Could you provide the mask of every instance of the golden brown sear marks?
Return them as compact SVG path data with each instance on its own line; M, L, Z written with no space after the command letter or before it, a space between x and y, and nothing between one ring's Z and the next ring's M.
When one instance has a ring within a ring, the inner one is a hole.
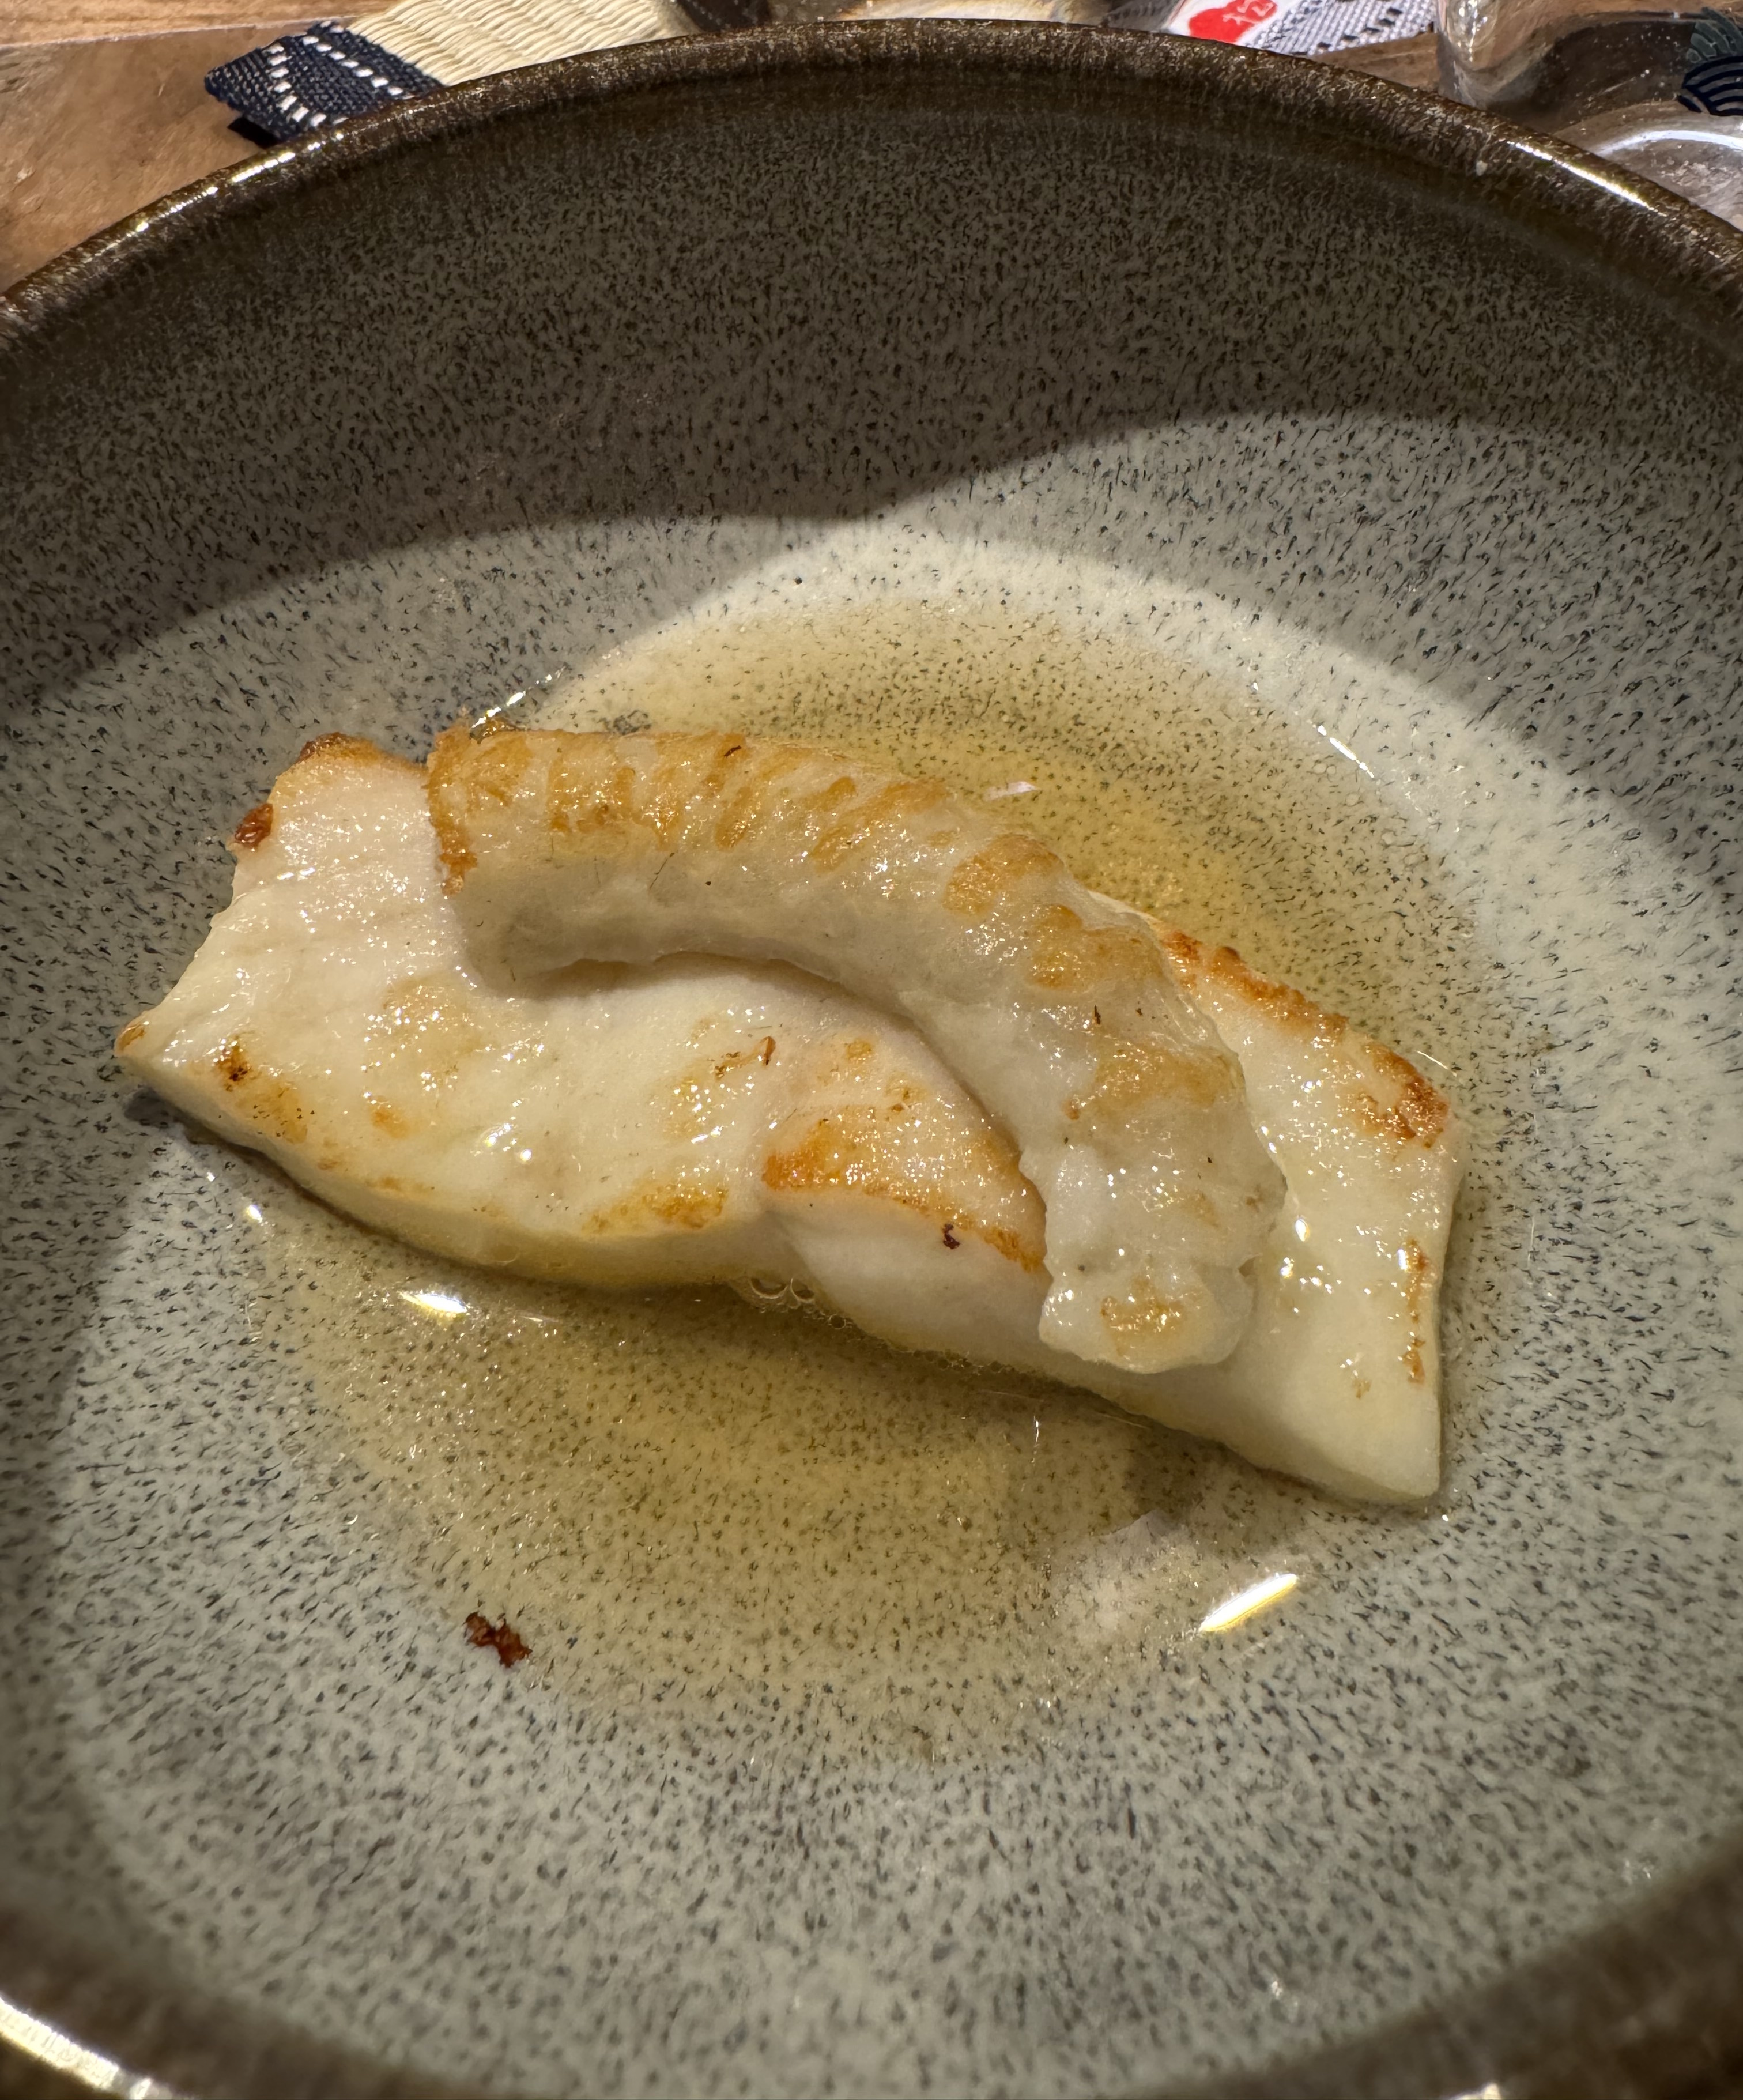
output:
M232 836L232 846L239 852L255 849L263 843L271 834L274 816L273 805L269 800L258 804L248 811L238 823Z
M669 1176L654 1176L646 1179L616 1201L590 1213L581 1229L585 1234L602 1238L639 1238L661 1230L699 1231L716 1222L726 1211L729 1193L724 1187L713 1182L690 1182Z
M1027 834L1005 832L957 865L944 889L944 901L948 909L966 919L976 921L986 916L1004 902L1020 883L1034 876L1056 877L1065 871L1063 862L1051 848Z
M1347 1018L1321 1007L1295 988L1269 980L1251 968L1233 948L1212 949L1179 929L1152 920L1160 942L1189 991L1202 982L1242 1002L1320 1051L1339 1048L1348 1057L1366 1058L1376 1084L1370 1089L1349 1080L1340 1089L1341 1101L1352 1123L1376 1137L1403 1145L1433 1146L1447 1126L1450 1111L1447 1099L1402 1056L1361 1034Z
M1118 1121L1149 1105L1183 1099L1203 1108L1213 1105L1223 1092L1225 1067L1231 1061L1225 1052L1202 1057L1174 1051L1161 1043L1110 1038L1097 1047L1095 1089L1074 1105L1081 1114L1106 1116Z
M309 741L302 748L290 772L301 766L313 765L325 770L338 765L384 766L403 770L417 770L412 762L386 751L369 739L343 732L327 732Z
M264 1135L288 1144L302 1145L307 1138L310 1114L293 1083L254 1054L243 1037L236 1036L223 1043L214 1061L214 1070L232 1106Z
M605 843L731 850L765 833L802 842L805 861L826 875L872 862L923 835L942 865L986 820L941 783L845 770L830 755L805 746L756 742L733 735L640 734L629 736L550 731L503 734L479 743L459 727L439 738L429 764L430 805L450 890L477 864L471 836L476 818L511 804L543 765L545 825L553 840L594 850ZM1055 893L1073 879L1056 851L1028 834L1003 830L953 862L941 888L946 910L973 924L1001 916L1003 933L1021 951L1028 982L1043 991L1078 997L1108 985L1140 1008L1146 987L1167 998L1174 982L1155 942L1135 917L1113 926L1091 926ZM1227 1094L1238 1087L1232 1061L1206 1048L1204 1088Z
M1171 988L1165 960L1137 924L1090 928L1070 906L1052 905L1030 913L1024 929L1029 943L1029 982L1046 991L1082 997L1103 988L1118 986L1138 1006L1147 991L1157 995Z
M1157 1293L1152 1286L1141 1286L1124 1299L1110 1298L1102 1302L1101 1316L1113 1333L1122 1341L1136 1340L1166 1332L1185 1318L1185 1308Z
M845 1191L890 1202L935 1224L947 1247L959 1246L964 1233L979 1239L1030 1274L1043 1266L1044 1217L1039 1199L1021 1178L1013 1154L991 1129L976 1146L977 1171L954 1176L948 1189L928 1168L928 1162L896 1141L890 1126L912 1110L912 1099L902 1096L881 1107L844 1107L819 1118L796 1141L770 1153L761 1177L770 1189L805 1195ZM1020 1220L1015 1225L978 1213L964 1202L964 1187L974 1179L1008 1191L1019 1185Z
M1403 1251L1406 1277L1406 1309L1409 1339L1402 1357L1410 1383L1419 1385L1425 1379L1425 1355L1432 1338L1424 1315L1432 1288L1433 1263L1414 1237L1405 1239Z
M1432 1145L1445 1127L1450 1110L1447 1099L1403 1057L1377 1043L1370 1046L1378 1074L1397 1088L1388 1101L1351 1092L1347 1099L1352 1114L1366 1127L1401 1145Z
M462 987L451 974L401 978L389 987L368 1028L366 1070L371 1074L371 1099L382 1098L384 1081L395 1080L435 1098L457 1083L467 1061L490 1047L488 1024L474 1010ZM410 1112L395 1101L396 1112L411 1127Z
M386 752L369 739L342 732L330 732L306 742L293 764L275 783L274 795L295 792L329 779L342 769L386 767L404 771L415 771L410 762ZM270 797L254 805L240 819L230 837L229 848L236 856L260 849L272 835L277 813Z

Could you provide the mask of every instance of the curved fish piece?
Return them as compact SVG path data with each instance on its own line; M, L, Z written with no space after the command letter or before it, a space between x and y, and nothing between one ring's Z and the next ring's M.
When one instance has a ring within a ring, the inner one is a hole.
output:
M814 748L734 736L503 731L478 739L462 726L439 739L429 765L430 806L451 892L479 954L501 957L514 978L583 960L643 963L690 952L791 964L908 1020L1015 1141L1022 1171L1044 1200L1048 1277L1037 1332L1048 1348L1138 1374L1222 1358L1234 1347L1251 1309L1251 1264L1278 1214L1283 1182L1249 1118L1239 1066L1180 990L1154 930L1143 917L1079 884L1052 849L937 783L904 779Z

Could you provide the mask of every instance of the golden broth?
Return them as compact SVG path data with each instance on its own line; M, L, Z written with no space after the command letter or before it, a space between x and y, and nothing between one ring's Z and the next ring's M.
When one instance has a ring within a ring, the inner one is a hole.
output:
M1291 1574L1304 1591L1379 1551L1407 1549L1432 1514L1355 1510L1045 1381L898 1353L816 1312L762 1309L726 1290L612 1294L554 1290L455 1268L361 1230L279 1184L263 1199L255 1306L262 1339L293 1353L316 1396L310 1440L459 1634L468 1612L510 1621L531 1651L523 1665L585 1705L682 1711L699 1690L805 1714L845 1752L940 1757L1027 1735L1067 1706L1114 1696L1229 1599L1268 1575ZM748 620L691 620L619 652L537 709L542 724L728 727L819 740L998 797L1097 886L1237 946L1417 1056L1458 1101L1477 1157L1465 1211L1486 1205L1482 1139L1516 1064L1505 1012L1432 862L1352 757L1241 691L1167 670L1140 648L1005 613L891 603Z

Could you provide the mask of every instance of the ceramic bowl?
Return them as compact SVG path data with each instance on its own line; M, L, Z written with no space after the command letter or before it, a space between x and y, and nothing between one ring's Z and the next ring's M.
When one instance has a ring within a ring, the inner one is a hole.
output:
M586 2094L1587 2093L1693 2090L1733 2040L1739 1928L1739 1008L1735 963L1743 610L1743 238L1644 185L1467 112L1317 67L1099 31L910 23L758 32L532 68L355 124L189 190L70 255L0 302L0 603L7 1082L0 1617L0 1980L7 2036L113 2092ZM307 737L342 729L416 753L440 725L502 706L534 719L792 721L938 762L986 788L1032 764L1035 823L1389 1035L1457 1100L1472 1147L1448 1281L1445 1487L1426 1509L1344 1507L1105 1412L863 1348L820 1323L708 1297L499 1295L343 1224L126 1084L109 1043L174 978L228 889L223 836ZM518 1664L467 1636L472 1617L524 1636Z

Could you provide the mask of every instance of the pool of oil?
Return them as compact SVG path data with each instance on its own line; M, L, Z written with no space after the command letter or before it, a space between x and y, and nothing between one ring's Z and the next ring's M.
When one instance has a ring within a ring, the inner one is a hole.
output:
M276 1182L256 1207L254 1326L263 1343L292 1353L313 1395L309 1445L459 1638L469 1613L510 1621L530 1652L519 1667L594 1709L782 1707L810 1714L841 1753L947 1758L1018 1739L1119 1692L1187 1640L1243 1638L1244 1599L1282 1620L1376 1554L1411 1551L1439 1513L1353 1508L1047 1382L896 1352L814 1312L767 1310L723 1290L609 1294L549 1289L455 1268L365 1232ZM1458 1311L1460 1246L1504 1225L1485 1148L1521 1064L1507 1008L1431 854L1353 758L1257 693L1162 664L1140 645L1011 611L894 602L735 620L700 613L602 661L537 709L545 725L717 726L799 736L947 779L1048 837L1089 882L1242 951L1422 1060L1471 1127L1472 1160L1449 1282L1449 1412L1454 1445L1480 1417L1480 1349L1467 1346Z

